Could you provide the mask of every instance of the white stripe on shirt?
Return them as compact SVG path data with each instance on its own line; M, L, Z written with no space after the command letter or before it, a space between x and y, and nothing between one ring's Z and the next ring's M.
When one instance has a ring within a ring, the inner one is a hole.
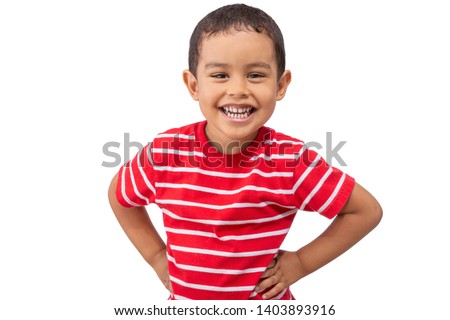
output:
M218 210L222 210L234 208L259 208L271 205L275 205L283 208L292 209L297 208L294 206L288 206L279 204L279 203L267 201L268 202L252 203L235 203L224 205L215 205L188 201L173 199L156 199L154 203L176 205L196 207L211 209Z
M181 234L207 237L211 238L215 238L222 241L237 240L248 240L253 239L264 238L272 236L276 236L289 233L289 228L285 229L268 232L259 233L253 234L239 235L232 235L220 237L216 234L211 232L206 232L202 231L185 229L180 229L167 227L164 229L168 232L176 234Z
M340 190L340 189L344 182L346 176L345 172L341 177L332 194L331 195L323 205L318 210L319 213L322 213L330 204L334 199Z
M298 211L297 208L288 211L281 214L276 215L272 217L256 219L248 220L217 220L197 219L187 218L179 216L172 212L168 210L163 208L162 212L172 218L177 220L188 221L192 222L197 223L212 225L236 225L253 223L257 224L258 223L262 223L279 220L296 213Z
M223 274L240 275L242 274L263 272L268 268L266 267L255 268L241 269L219 269L202 267L177 263L175 259L171 256L167 254L168 261L169 261L175 264L177 268L185 270L200 272L208 273Z
M121 192L125 201L130 205L133 206L140 206L134 202L130 200L126 194L125 185L125 172L127 168L126 164L122 169L121 186ZM131 164L130 165L131 167Z
M145 201L147 205L150 203L150 200L146 197L141 194L138 189L136 184L134 175L132 167L132 165L129 166L131 180L134 192L135 192L136 196L137 196L141 199ZM139 165L139 156L138 158L138 167Z
M190 140L194 140L195 138L195 136L193 135L189 135L177 133L173 134L169 134L165 133L167 134L159 134L154 138L180 138Z
M304 209L309 202L312 198L322 186L328 177L332 172L333 170L331 166L326 172L319 182L317 183L315 187L305 199L300 208L300 210L304 210Z
M286 287L285 289L281 291L278 295L270 299L273 300L278 300L283 297L284 294L286 293L287 289Z
M214 286L195 284L186 282L174 277L175 276L170 276L170 280L182 286L194 289L205 290L210 291L223 292L250 291L254 289L254 286L246 286L224 287Z
M322 157L319 155L317 155L315 159L311 165L306 169L294 185L292 192L295 193L298 188L301 184L306 178L320 159Z
M265 250L256 251L240 252L230 252L214 250L205 249L188 247L173 245L169 245L172 250L190 253L195 253L202 254L219 256L235 258L240 257L249 257L265 255L270 254L276 254L279 250L278 248Z
M285 144L300 145L304 145L304 142L299 141L285 140L278 140L274 138L275 139L269 140L265 140L264 143L269 144L275 143L280 144Z
M152 193L156 196L156 191L152 184L151 183L148 179L143 169L143 167L141 163L140 162L140 156L137 157L139 171L145 183ZM142 152L144 152L143 150Z
M195 151L187 151L175 149L159 148L153 148L151 149L152 153L167 154L173 154L187 156L193 156L206 157L204 153Z
M251 159L253 160L257 160L258 158L262 158L267 161L274 159L287 159L294 160L296 159L296 155L294 154L272 154L268 156L268 155L262 153L262 154L257 155L252 157Z
M180 183L181 184L175 183L155 183L156 187L168 188L181 189L193 190L216 194L226 195L230 195L240 193L240 192L249 190L254 191L258 191L271 193L276 194L292 194L292 190L288 189L271 189L263 187L260 187L252 185L248 185L238 189L231 190L227 190L205 187L196 185Z
M186 297L180 295L174 294L172 294L173 298L176 300L193 300Z
M264 172L258 169L254 169L247 173L230 173L214 171L200 169L195 167L183 167L161 166L154 166L154 170L161 171L177 172L181 172L198 173L211 176L230 178L246 178L253 174L256 174L265 177L292 177L294 172Z

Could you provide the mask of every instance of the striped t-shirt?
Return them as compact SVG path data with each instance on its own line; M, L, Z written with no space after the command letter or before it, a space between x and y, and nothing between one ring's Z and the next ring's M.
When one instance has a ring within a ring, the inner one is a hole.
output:
M137 156L120 169L116 193L119 202L125 207L142 206L154 203L161 208L167 239L167 254L174 299L194 299L198 300L215 299L261 299L262 293L257 294L254 289L263 272L277 253L287 233L298 210L316 211L328 218L333 218L342 208L349 197L355 180L336 168L330 166L314 151L306 148L303 142L266 127L261 127L256 137L241 154L225 155L215 150L207 140L204 129L207 121L203 121L179 128L169 130L156 136L152 143L143 148ZM274 299L293 299L290 291L285 289Z

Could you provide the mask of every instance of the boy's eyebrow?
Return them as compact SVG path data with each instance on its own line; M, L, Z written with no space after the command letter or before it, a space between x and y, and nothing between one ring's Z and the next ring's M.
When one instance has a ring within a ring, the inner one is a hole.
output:
M210 62L205 65L205 69L207 69L217 67L226 67L229 65L225 63L215 62Z
M256 62L254 63L248 64L247 67L259 67L267 69L271 70L269 69L271 69L271 65L267 63L263 62Z
M229 67L229 64L225 63L217 62L210 62L205 65L205 69L214 68L216 67L221 68ZM267 63L263 62L254 62L256 63L251 63L246 65L246 67L250 68L255 67L259 67L271 70L271 65Z

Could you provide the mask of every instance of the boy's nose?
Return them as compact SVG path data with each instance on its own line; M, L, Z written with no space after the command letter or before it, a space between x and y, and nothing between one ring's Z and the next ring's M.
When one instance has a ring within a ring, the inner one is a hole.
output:
M249 94L246 79L235 78L230 81L229 82L228 91L227 89L227 94L233 97L237 97L248 96Z

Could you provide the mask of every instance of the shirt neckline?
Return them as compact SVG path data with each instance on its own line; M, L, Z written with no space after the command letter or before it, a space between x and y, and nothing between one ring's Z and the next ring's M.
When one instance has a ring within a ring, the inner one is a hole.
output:
M269 128L262 126L258 131L257 135L253 140L245 149L240 152L232 154L226 154L219 151L215 148L212 145L209 141L206 136L205 129L207 122L206 120L198 123L196 130L196 136L200 141L203 154L208 158L213 158L217 160L233 160L233 164L238 160L249 160L260 153L259 150L264 144L265 140L270 140L269 136L270 132Z

